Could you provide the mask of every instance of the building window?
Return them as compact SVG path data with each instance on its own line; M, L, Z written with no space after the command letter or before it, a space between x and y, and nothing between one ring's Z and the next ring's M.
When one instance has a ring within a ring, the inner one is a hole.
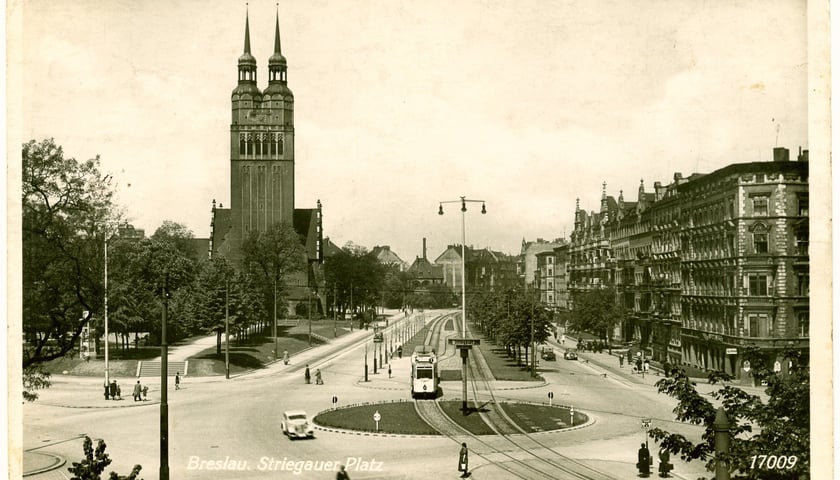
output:
M809 296L809 274L805 273L798 273L797 276L797 294L800 296Z
M768 216L768 196L764 195L757 195L752 197L753 207L753 216Z
M799 337L809 337L809 313L806 311L802 311L797 313L798 333Z
M798 197L798 214L801 216L809 216L809 196L806 194L800 194Z
M753 234L753 240L754 252L759 254L764 253L768 253L768 234L762 229L757 229Z
M749 296L768 296L768 275L749 275Z
M749 315L749 328L746 336L753 337L757 337L761 336L761 326L764 322L765 319L763 315Z
M806 256L808 255L809 237L807 230L801 230L796 232L796 249L797 255Z

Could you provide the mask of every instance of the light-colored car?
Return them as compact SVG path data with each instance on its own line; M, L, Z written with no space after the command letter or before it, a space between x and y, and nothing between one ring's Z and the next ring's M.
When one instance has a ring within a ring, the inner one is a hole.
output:
M569 360L578 360L578 356L575 350L568 350L564 352L564 359Z
M305 411L297 410L284 412L281 423L282 433L290 438L314 438L314 429L312 425L309 421Z

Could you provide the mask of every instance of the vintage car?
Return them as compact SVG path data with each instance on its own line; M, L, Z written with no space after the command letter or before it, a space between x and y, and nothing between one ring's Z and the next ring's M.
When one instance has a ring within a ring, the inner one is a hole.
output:
M314 429L312 425L308 420L306 412L304 411L294 410L296 411L287 411L283 413L283 417L281 423L281 427L283 434L290 438L314 438Z
M576 351L572 350L566 350L563 355L564 359L569 360L578 360L578 356Z
M541 357L543 360L552 361L556 360L556 356L554 350L550 348L544 348L541 353Z

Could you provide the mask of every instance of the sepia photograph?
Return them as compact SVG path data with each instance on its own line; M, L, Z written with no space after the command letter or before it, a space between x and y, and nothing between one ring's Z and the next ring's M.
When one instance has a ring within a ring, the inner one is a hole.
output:
M502 0L211 0L8 0L6 4L8 478L33 480L348 479L427 479L431 478L599 480L640 478L797 480L834 478L829 7L828 1Z

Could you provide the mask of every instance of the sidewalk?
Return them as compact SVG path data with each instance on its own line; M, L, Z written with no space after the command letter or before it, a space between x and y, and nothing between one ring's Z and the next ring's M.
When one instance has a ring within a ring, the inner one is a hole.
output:
M578 350L579 359L606 371L610 374L619 376L623 379L638 384L645 384L653 386L664 377L664 371L659 367L651 363L649 371L644 374L633 373L632 366L625 360L623 369L620 365L618 355L606 353L582 352ZM706 378L700 377L691 377L692 381L696 383L697 391L704 395L723 387L725 384L710 384ZM763 399L767 398L764 387L756 387L748 385L729 384L738 388L749 394L759 396ZM565 339L567 344L561 345L551 337L549 344L562 350L577 348L577 339L566 334Z

